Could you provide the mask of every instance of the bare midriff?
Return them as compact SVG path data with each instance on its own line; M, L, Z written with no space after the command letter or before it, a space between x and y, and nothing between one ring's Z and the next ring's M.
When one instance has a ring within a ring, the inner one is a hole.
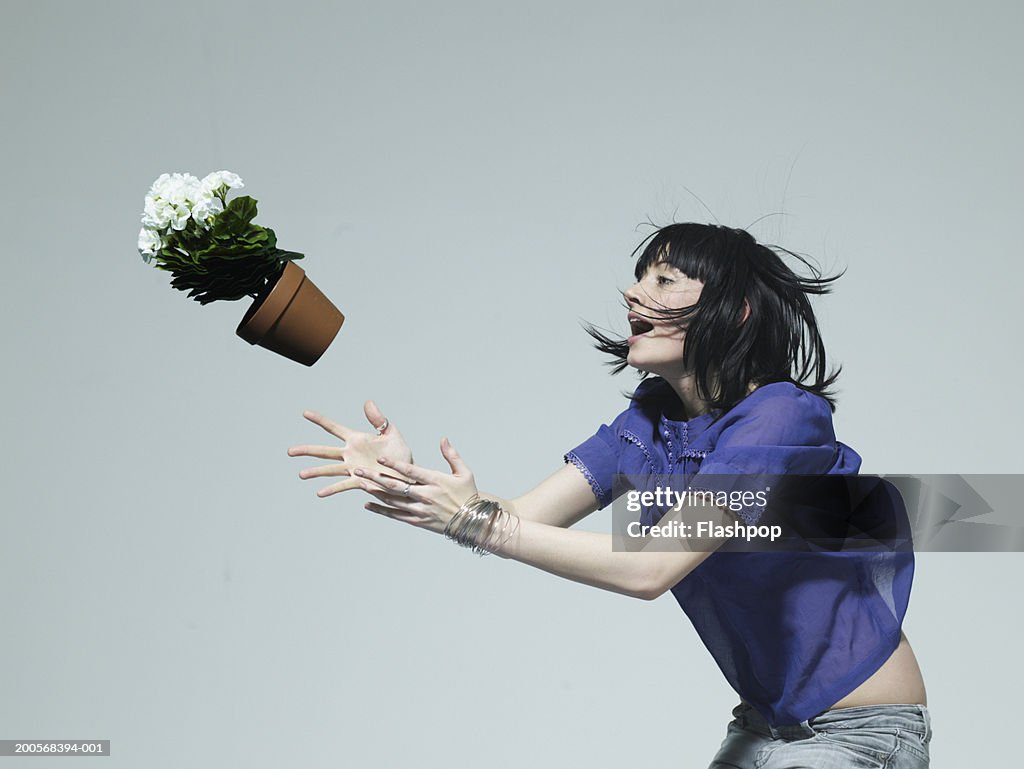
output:
M882 666L872 676L850 693L831 706L827 710L886 704L918 704L927 706L927 699L922 675L913 651L905 634L901 631L900 643L897 648Z
M914 704L927 705L926 693L923 678L914 653L905 634L901 631L900 641L898 647L882 666L872 676L850 693L834 704L829 709L842 708L882 704Z

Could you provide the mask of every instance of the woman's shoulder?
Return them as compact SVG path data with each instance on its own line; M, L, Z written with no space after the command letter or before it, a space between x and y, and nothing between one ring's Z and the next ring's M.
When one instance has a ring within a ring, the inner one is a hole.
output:
M798 429L801 425L832 432L832 409L826 399L789 381L779 381L760 385L728 410L711 412L711 424L720 430L739 421L747 422L754 420L763 424L771 422L790 425L790 430ZM657 422L665 404L676 400L675 392L666 380L658 376L650 376L639 382L631 396L629 406L620 416L631 422L638 420L652 423Z
M827 400L788 381L781 381L761 385L716 420L718 432L731 428L743 427L747 430L769 436L778 441L799 444L809 441L816 443L835 440L831 408Z
M783 409L794 411L808 411L819 412L824 411L831 415L831 409L826 399L789 381L779 381L758 386L735 406L730 411L738 409L747 410Z
M804 405L818 407L828 407L828 403L824 398L804 389L790 381L778 381L757 386L746 396L734 405L730 411L742 406L747 408L770 399L777 405L783 401L799 402ZM639 382L631 397L634 402L657 398L673 394L672 386L660 376L649 376Z

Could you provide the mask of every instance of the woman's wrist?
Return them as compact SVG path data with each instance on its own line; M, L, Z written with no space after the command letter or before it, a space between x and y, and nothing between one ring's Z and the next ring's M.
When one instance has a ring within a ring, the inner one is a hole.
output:
M502 548L515 534L519 526L519 518L495 499L475 493L451 516L443 531L445 537L481 556L496 552L500 553Z

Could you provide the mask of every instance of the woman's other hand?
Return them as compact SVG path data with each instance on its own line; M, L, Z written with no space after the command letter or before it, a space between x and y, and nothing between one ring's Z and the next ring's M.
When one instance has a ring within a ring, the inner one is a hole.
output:
M376 498L379 502L364 505L367 509L441 534L452 517L477 491L474 475L446 438L441 440L441 452L451 469L450 474L383 457L377 460L376 467L357 468L353 471L360 480L361 487ZM409 480L395 480L398 475Z
M360 432L337 423L313 411L304 411L303 416L345 443L345 447L320 445L296 445L288 449L288 456L310 456L334 461L334 463L301 470L298 477L305 479L345 476L346 479L317 491L318 497L326 497L339 492L360 488L362 483L359 479L351 477L355 467L381 467L377 460L382 458L401 463L411 464L413 460L411 451L397 427L386 419L372 399L364 404L364 413L375 432ZM402 478L397 472L393 477Z

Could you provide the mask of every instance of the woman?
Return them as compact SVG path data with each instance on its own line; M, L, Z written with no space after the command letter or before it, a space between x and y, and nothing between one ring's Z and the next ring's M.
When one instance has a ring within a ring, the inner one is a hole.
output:
M624 293L632 336L621 342L589 328L601 350L613 356L614 374L629 365L644 375L627 409L566 455L563 468L522 496L510 501L478 492L472 472L445 438L440 447L451 474L417 467L398 429L369 401L364 410L377 435L354 431L310 411L304 416L346 443L345 447L294 446L288 454L335 460L332 464L300 471L300 478L346 477L318 492L321 497L360 488L375 497L367 509L444 535L481 553L492 552L578 582L648 600L671 590L740 699L712 767L779 769L786 767L928 767L931 730L923 678L902 627L913 571L913 553L729 552L721 536L703 548L681 542L674 548L648 538L627 548L613 548L611 536L568 528L619 495L621 478L681 477L698 489L720 489L721 478L752 478L759 474L856 475L861 457L834 437L831 416L836 404L829 391L839 372L826 376L825 353L808 295L829 293L830 282L796 254L759 244L744 230L701 224L672 224L647 237L635 269L636 283ZM641 524L694 520L708 512L686 500L666 510L649 504L641 513ZM713 508L719 522L754 523L758 514ZM814 277L799 278L776 253L787 253L810 269Z

